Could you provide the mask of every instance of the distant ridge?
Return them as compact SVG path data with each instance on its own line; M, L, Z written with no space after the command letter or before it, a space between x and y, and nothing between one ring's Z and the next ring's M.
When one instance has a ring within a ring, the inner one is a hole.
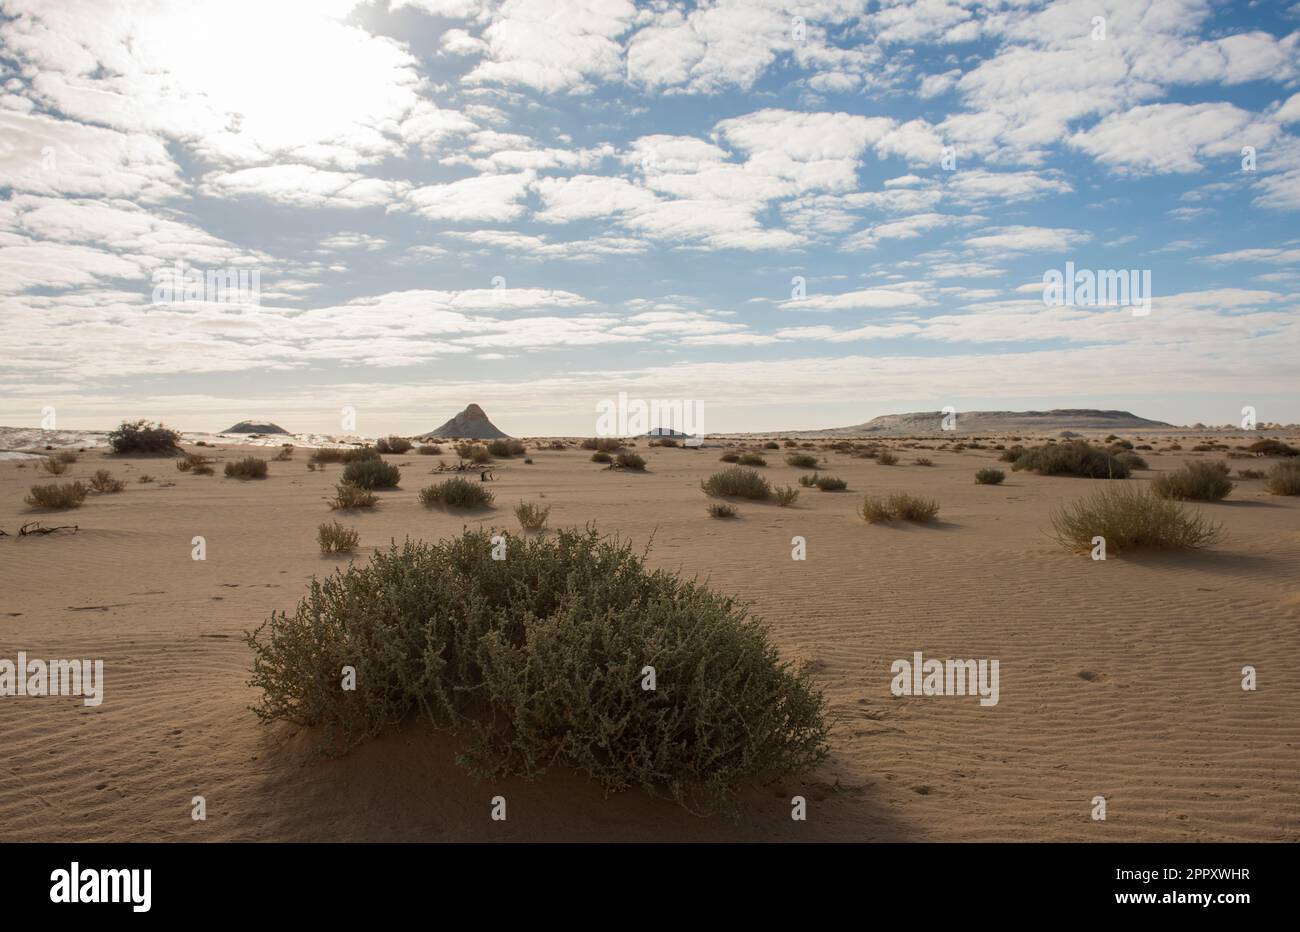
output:
M290 433L277 425L269 422L262 423L247 421L242 421L221 433L230 434L286 434Z
M450 439L456 438L473 439L494 439L505 438L509 436L492 424L483 410L476 404L470 404L461 412L436 429L420 436L427 438Z
M1038 433L1074 430L1149 430L1173 428L1169 423L1142 418L1126 411L1093 409L1054 409L1046 411L957 411L950 431L943 430L945 415L943 411L919 412L879 416L861 424L839 428L788 432L790 436L816 437L882 435L918 435L956 433L1000 433L1013 432Z

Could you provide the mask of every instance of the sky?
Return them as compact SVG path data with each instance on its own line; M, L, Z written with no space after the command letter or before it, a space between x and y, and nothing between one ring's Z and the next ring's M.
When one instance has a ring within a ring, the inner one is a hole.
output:
M142 416L188 430L218 430L244 418L271 419L291 431L341 432L345 408L361 435L427 432L473 401L512 435L591 435L600 402L618 397L692 403L709 432L837 427L903 411L1111 407L1174 423L1238 423L1248 405L1262 422L1300 422L1300 3L1185 0L859 0L656 2L617 0L172 0L0 0L0 425L100 428ZM1149 276L1149 302L1045 301L1044 278L1071 269ZM178 265L202 275L257 272L257 292L173 294L157 287Z

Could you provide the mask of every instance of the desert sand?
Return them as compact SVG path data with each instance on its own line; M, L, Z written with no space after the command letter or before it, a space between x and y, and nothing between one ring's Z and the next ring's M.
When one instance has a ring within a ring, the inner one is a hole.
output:
M1268 495L1258 480L1244 480L1224 503L1192 504L1225 525L1226 540L1202 554L1123 555L1099 562L1065 552L1045 534L1051 507L1082 497L1102 482L1010 472L1003 486L974 485L973 472L997 459L993 450L901 450L897 467L827 451L828 472L848 480L847 493L804 490L793 508L739 501L736 521L710 520L698 480L721 468L718 449L647 448L647 473L605 471L583 451L528 448L534 464L509 459L495 466L496 509L472 514L424 509L416 498L438 456L386 456L402 468L403 482L371 512L332 514L324 503L342 467L310 472L302 449L259 482L222 478L220 461L267 448L219 445L216 477L179 473L170 458L116 457L92 449L57 480L37 474L34 461L0 463L0 527L13 535L24 521L79 525L77 534L0 538L0 656L104 659L104 701L92 708L73 697L0 699L0 821L7 841L264 840L286 841L629 840L1297 841L1300 823L1300 500ZM399 728L337 760L318 756L310 730L257 723L243 633L277 610L292 610L311 579L348 563L317 552L316 527L335 516L362 534L357 559L397 538L437 538L480 523L517 531L512 505L545 498L552 526L587 524L653 546L649 562L703 578L752 602L784 654L810 662L834 716L830 760L814 774L745 790L738 819L697 817L635 791L607 798L580 773L553 771L540 781L476 782L455 765L456 739L415 724ZM894 698L889 665L917 651L929 657L998 658L1001 702L987 709L972 697ZM33 482L87 478L100 467L129 482L121 495L92 495L79 510L42 514L21 502ZM934 496L943 507L934 526L869 526L855 512L864 494L900 490ZM1140 483L1201 453L1144 453L1153 468L1128 481ZM785 465L783 451L768 451L767 477L784 486L806 471ZM807 822L790 820L790 796L808 798ZM508 820L490 820L490 799L508 798ZM1242 666L1258 669L1259 689L1241 689ZM791 560L791 537L807 538L807 560ZM1107 821L1089 818L1097 795L1107 797ZM190 559L193 537L206 538L206 561ZM206 798L207 820L191 820L191 800ZM1266 468L1272 461L1240 459L1232 466ZM917 454L932 458L934 467L910 465Z

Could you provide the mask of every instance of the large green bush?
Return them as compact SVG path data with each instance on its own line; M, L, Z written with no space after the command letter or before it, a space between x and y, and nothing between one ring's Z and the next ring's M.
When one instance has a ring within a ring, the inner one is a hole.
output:
M584 771L611 791L637 786L701 812L716 809L748 778L802 772L825 758L827 729L823 699L806 675L780 658L763 625L734 600L663 570L651 571L631 545L566 528L544 537L507 537L507 559L493 559L492 530L471 530L434 544L408 541L314 584L293 615L278 613L246 638L255 655L251 684L263 692L258 717L320 727L324 748L339 753L416 712L464 737L463 763L478 776L539 775L556 764ZM356 690L340 688L345 665L356 668ZM647 665L654 667L655 689L644 688Z
M343 473L343 481L357 486L363 489L389 489L397 487L401 476L399 468L386 462L381 458L376 457L372 459L363 459L354 461L348 464Z
M1180 500L1217 501L1224 498L1234 489L1234 483L1228 478L1232 469L1225 463L1195 461L1184 464L1180 469L1160 474L1151 483L1152 491L1161 498Z
M1011 463L1014 471L1026 470L1043 475L1066 475L1105 479L1127 479L1130 474L1130 467L1107 450L1092 446L1085 440L1075 440L1068 443L1049 444L1025 450Z
M707 495L715 497L740 497L756 500L765 500L771 496L771 486L756 470L734 466L714 474L707 479L701 481L701 488Z
M160 423L154 424L146 420L139 420L131 422L123 421L118 428L108 434L107 439L112 451L117 454L163 454L170 455L180 452L180 434Z

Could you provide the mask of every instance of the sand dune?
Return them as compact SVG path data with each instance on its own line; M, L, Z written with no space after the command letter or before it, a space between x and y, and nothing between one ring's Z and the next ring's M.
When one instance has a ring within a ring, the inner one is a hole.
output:
M339 760L319 758L307 730L256 722L242 631L295 604L311 578L347 563L319 555L314 538L340 467L310 473L301 453L255 483L178 473L169 459L121 458L88 451L62 479L87 477L102 467L129 481L123 494L93 496L75 511L38 515L21 503L37 476L31 462L0 465L0 527L12 534L25 521L79 525L78 533L0 540L0 656L102 658L105 668L104 702L89 708L74 698L0 698L6 760L0 775L0 819L10 840L300 840L749 839L762 840L1300 840L1300 691L1293 667L1300 645L1300 504L1243 480L1226 502L1197 506L1225 524L1227 539L1197 555L1135 555L1098 562L1065 553L1043 534L1050 508L1085 494L1097 481L1012 473L1002 486L976 486L971 474L996 458L991 450L905 450L894 468L830 451L828 471L849 480L845 494L805 490L794 507L740 503L737 521L709 520L698 481L720 467L717 450L646 448L646 474L602 470L583 450L530 449L533 465L510 459L495 466L497 509L468 515L425 509L415 499L437 457L389 456L404 472L400 490L383 493L374 513L339 516L361 532L362 554L405 536L435 538L481 523L516 530L510 505L544 497L554 526L586 524L654 545L650 559L753 601L783 652L810 662L834 713L830 760L816 773L746 790L739 819L699 818L634 791L608 798L580 774L556 771L539 781L475 782L454 764L455 739L420 725L398 728ZM988 709L969 697L895 698L889 665L916 652L927 656L1000 659L1000 702ZM854 514L864 492L925 492L943 504L935 526L869 526ZM783 485L801 475L774 452L765 473ZM1202 454L1145 454L1157 472ZM509 800L509 820L491 822L488 801L497 794ZM809 799L808 821L792 822L789 799L797 793ZM213 455L228 458L265 450L221 443ZM1258 669L1258 691L1241 690L1241 668ZM1108 820L1090 819L1091 799L1106 796ZM189 817L196 794L207 799L207 821ZM207 560L190 559L194 536L206 538ZM806 561L789 556L795 535L807 540ZM907 465L922 451L935 466Z

